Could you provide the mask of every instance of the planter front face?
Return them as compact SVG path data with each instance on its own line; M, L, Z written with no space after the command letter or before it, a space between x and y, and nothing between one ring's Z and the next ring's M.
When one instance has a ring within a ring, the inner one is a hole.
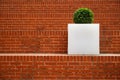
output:
M68 54L99 54L99 24L68 24Z

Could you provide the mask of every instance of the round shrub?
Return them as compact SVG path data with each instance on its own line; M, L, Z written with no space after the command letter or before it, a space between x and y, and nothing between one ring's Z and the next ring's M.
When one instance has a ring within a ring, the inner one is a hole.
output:
M94 20L94 15L92 11L93 10L91 10L87 8L81 8L77 9L74 13L74 20L73 18L74 23L92 23Z

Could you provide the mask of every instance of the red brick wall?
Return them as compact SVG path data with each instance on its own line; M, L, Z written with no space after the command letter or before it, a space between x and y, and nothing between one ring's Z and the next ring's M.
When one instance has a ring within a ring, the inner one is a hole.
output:
M79 80L77 79L82 80L120 80L120 56L74 56L58 55L56 56L0 56L0 80Z
M0 52L3 53L10 53L23 52L30 53L28 52L34 53L32 52L39 53L67 53L67 24L69 23L73 23L72 19L73 13L77 8L82 7L87 7L92 9L95 15L95 19L94 23L100 23L100 34L101 32L100 39L100 52L103 53L120 53L120 4L120 0L0 0Z

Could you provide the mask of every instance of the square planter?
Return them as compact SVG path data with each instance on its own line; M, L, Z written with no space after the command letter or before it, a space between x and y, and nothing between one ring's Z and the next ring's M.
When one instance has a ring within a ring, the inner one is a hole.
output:
M68 54L99 54L99 24L68 24Z

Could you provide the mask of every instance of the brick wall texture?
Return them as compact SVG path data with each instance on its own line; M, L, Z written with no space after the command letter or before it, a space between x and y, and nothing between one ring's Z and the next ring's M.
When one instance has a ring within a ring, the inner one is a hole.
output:
M63 55L59 56L0 56L0 80L120 80L120 56L66 56Z
M0 52L3 53L31 53L67 53L67 24L69 23L73 23L73 19L72 21L74 11L80 7L87 7L92 9L95 15L95 19L94 23L100 23L100 52L103 53L120 53L120 0L0 0Z

